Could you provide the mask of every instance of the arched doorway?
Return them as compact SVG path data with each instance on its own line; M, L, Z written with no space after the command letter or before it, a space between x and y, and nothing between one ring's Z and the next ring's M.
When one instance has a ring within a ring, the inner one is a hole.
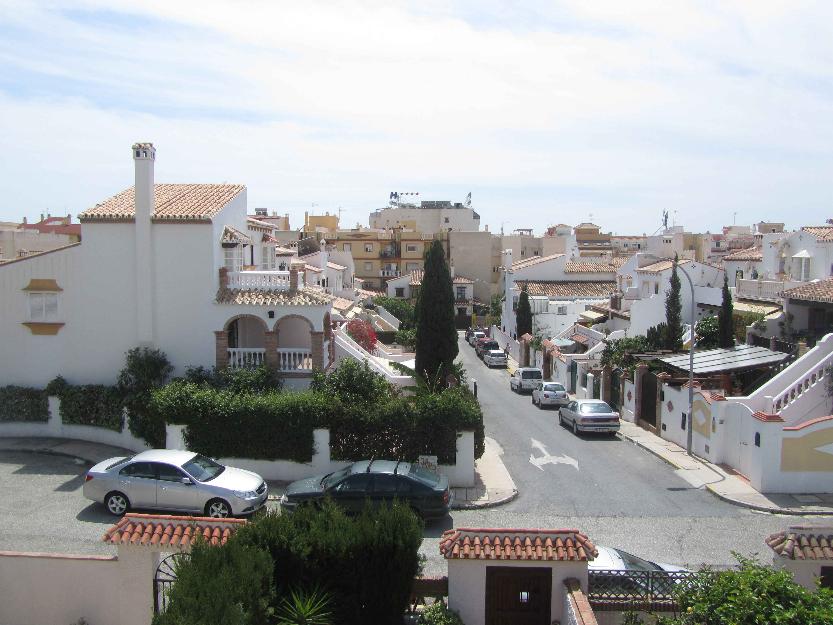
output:
M227 336L228 364L229 368L238 368L257 367L265 364L266 340L266 334L268 327L262 319L251 315L242 315L230 319L225 325L224 330Z
M310 320L300 315L293 315L282 316L276 323L275 330L278 336L278 369L283 372L296 373L307 373L312 371L314 365L319 366L324 354L320 354L317 362L313 357L313 350L315 346L319 351L323 349L323 332L313 332L313 326ZM313 336L317 337L316 346L313 345Z

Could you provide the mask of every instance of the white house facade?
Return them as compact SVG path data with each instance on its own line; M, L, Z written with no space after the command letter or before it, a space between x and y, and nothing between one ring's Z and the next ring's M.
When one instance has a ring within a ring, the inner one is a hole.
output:
M247 219L245 186L227 184L154 184L155 150L152 144L135 144L132 150L135 169L135 185L80 214L84 242L0 265L0 340L8 357L0 360L0 384L42 386L60 374L72 383L112 383L124 363L125 352L136 346L156 347L165 352L179 374L188 366L239 366L263 363L282 370L289 376L309 377L312 368L326 366L331 297L320 289L304 286L303 271L286 257L287 269L260 269L273 263L262 256L278 252L268 234Z

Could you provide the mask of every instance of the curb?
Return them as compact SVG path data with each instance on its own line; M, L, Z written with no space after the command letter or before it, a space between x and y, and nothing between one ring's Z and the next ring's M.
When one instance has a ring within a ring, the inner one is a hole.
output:
M490 499L484 502L468 502L461 505L455 505L451 510L465 510L482 509L496 507L510 502L517 498L518 494L519 494L517 489L513 489L512 493L500 499L494 500Z
M719 499L736 506L761 512L773 514L778 514L790 516L828 516L833 515L833 509L829 510L797 510L772 506L766 506L755 504L732 498L718 491L710 484L703 484L706 490ZM677 469L683 468L674 462L642 444L637 440L628 436L620 431L618 434L622 439L632 443L647 451L667 464Z
M98 460L94 460L77 455L59 451L55 451L51 449L47 448L21 447L17 447L13 448L9 447L0 447L0 452L11 452L34 453L38 453L46 455L56 456L78 460L94 465L102 461Z

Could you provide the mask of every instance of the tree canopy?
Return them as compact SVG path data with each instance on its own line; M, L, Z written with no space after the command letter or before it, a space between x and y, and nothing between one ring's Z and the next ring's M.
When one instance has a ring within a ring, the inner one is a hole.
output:
M532 313L526 286L524 285L519 297L516 313L516 328L517 338L525 334L532 334Z
M670 288L666 296L666 315L665 348L676 352L682 348L682 337L683 329L682 325L681 282L678 273L678 257L675 255L670 282Z
M724 274L724 282L722 290L722 299L721 308L718 315L719 327L718 339L719 347L726 348L730 348L734 346L734 335L733 306L731 293L728 284L728 279Z
M453 371L453 362L458 353L458 339L454 317L454 297L451 279L442 242L434 240L426 253L422 281L415 308L415 314L417 331L415 348L416 356L416 371L421 376L435 378L439 375L441 379Z

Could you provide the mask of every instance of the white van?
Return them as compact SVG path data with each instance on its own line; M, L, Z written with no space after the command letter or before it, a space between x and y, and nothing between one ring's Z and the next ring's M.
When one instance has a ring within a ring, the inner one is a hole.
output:
M530 368L518 368L510 378L510 389L515 392L532 392L543 379L543 371L539 368Z

